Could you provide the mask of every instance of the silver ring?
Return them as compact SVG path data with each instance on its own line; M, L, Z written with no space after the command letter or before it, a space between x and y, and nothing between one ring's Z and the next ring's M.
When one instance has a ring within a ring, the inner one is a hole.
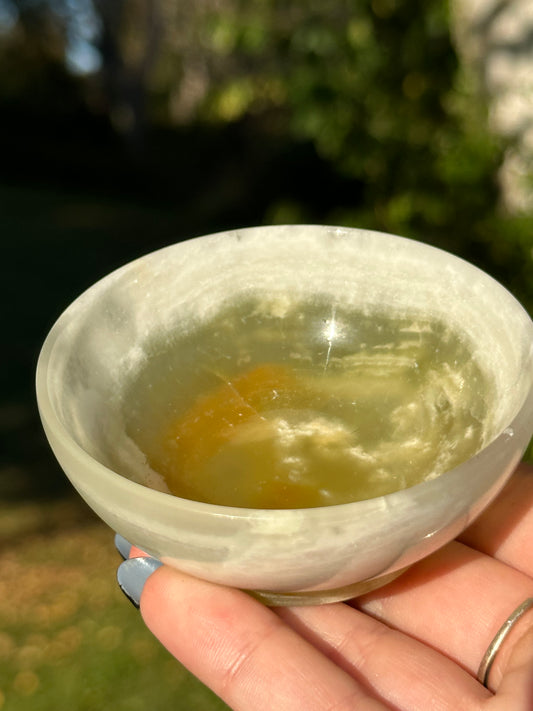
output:
M514 625L529 609L533 607L533 597L526 599L522 604L517 607L507 619L498 631L487 650L482 660L478 670L477 677L478 681L488 688L487 685L490 672L496 656L505 639Z

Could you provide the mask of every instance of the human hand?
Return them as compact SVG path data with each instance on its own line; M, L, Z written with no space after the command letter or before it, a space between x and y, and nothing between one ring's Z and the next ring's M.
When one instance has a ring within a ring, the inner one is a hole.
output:
M351 601L318 606L268 609L245 593L193 578L157 562L133 547L129 553L130 559L119 567L119 580L124 592L139 605L145 623L171 653L236 711L429 711L531 711L533 707L533 610L526 612L514 624L495 655L484 686L476 678L480 664L499 628L518 606L533 595L533 468L521 465L497 500L460 538L414 566L394 582L370 594Z

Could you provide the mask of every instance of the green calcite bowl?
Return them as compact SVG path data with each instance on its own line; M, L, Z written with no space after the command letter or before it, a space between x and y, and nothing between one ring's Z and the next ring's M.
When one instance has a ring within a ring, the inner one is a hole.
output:
M382 585L455 537L496 497L521 458L533 431L533 322L514 297L488 275L453 255L408 239L369 231L323 226L293 225L236 230L181 242L138 259L104 278L79 297L59 318L44 343L37 368L37 395L42 421L51 446L62 468L83 498L111 528L166 563L198 577L248 590L270 604L311 604L346 599ZM489 430L484 448L469 460L434 479L384 496L340 505L302 509L249 509L200 503L154 489L152 473L124 428L127 385L146 361L149 343L177 330L185 335L214 314L221 302L253 292L302 299L320 297L365 310L380 309L401 315L408 311L443 320L466 338L480 367L493 384Z

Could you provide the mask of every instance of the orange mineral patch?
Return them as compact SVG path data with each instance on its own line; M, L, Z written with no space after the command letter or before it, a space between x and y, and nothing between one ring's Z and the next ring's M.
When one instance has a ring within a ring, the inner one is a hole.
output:
M298 389L298 379L287 367L271 364L263 364L225 381L213 391L199 396L188 411L172 423L162 435L160 443L148 459L152 468L162 474L172 493L187 498L206 501L205 483L199 475L206 463L231 441L243 436L242 432L261 426L265 419L262 413L286 403Z

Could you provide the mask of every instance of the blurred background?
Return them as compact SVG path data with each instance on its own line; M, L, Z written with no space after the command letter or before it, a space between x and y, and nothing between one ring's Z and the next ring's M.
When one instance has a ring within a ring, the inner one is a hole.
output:
M52 323L74 297L112 269L148 251L193 236L229 228L272 223L310 222L367 227L419 239L469 259L498 279L533 313L533 3L521 0L221 0L0 0L0 210L2 315L0 433L0 709L124 709L223 709L223 705L158 647L115 586L116 555L112 535L74 495L48 449L36 412L33 379L39 347Z

